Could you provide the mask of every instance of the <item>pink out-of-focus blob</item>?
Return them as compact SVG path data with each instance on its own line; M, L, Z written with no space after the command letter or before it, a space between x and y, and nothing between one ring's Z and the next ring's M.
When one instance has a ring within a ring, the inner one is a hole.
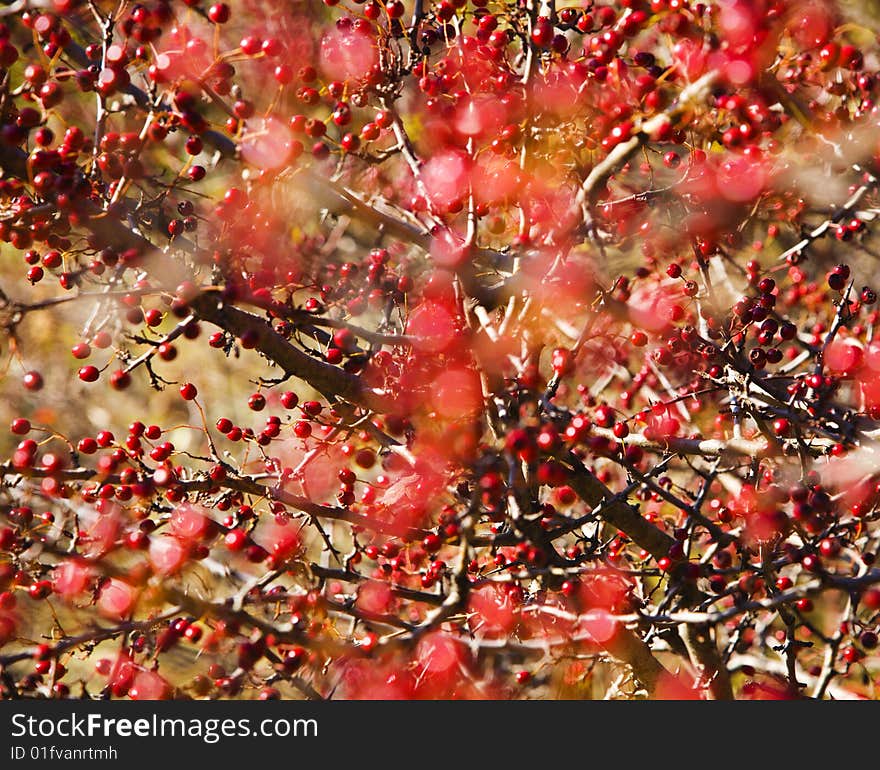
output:
M469 191L470 161L465 153L455 150L445 150L436 154L425 163L421 171L421 178L433 205L443 208L449 207L453 202L466 198Z
M375 40L367 33L350 29L341 29L337 27L327 32L322 39L320 49L320 62L322 70L328 79L341 81L358 80L366 76L371 68L378 62L378 53Z
M748 3L739 1L722 3L720 8L719 25L726 41L731 48L740 48L753 42L759 20L758 15L759 10L752 1Z
M871 342L863 352L863 369L857 374L857 379L866 408L880 407L880 342Z
M354 661L346 667L340 682L340 690L344 698L350 700L411 700L413 696L410 678L400 674L397 666L364 661Z
M608 611L600 608L593 608L584 613L579 619L579 628L597 642L603 644L611 640L617 631L618 627L618 623Z
M550 191L546 185L555 183L552 178L545 178L533 184L529 183L519 197L519 203L527 209L530 226L528 235L535 246L543 245L551 252L556 250L553 244L559 242L567 242L578 220L578 207L572 188L560 186Z
M834 14L831 5L827 0L802 0L789 5L789 17L786 24L787 29L795 40L799 48L810 48L821 45L829 40L835 25Z
M836 339L829 344L824 355L824 363L832 372L840 374L853 372L861 366L865 360L864 350L858 342L851 340Z
M653 699L658 700L701 700L700 694L698 690L694 688L693 684L686 675L676 675L665 671L658 679L653 695Z
M469 626L473 631L491 635L510 632L516 624L518 619L518 612L510 596L502 587L488 584L469 594L468 611L473 614L469 619Z
M706 71L707 59L707 53L704 49L702 42L698 42L689 38L682 38L675 43L672 48L672 56L675 63L689 81L695 81Z
M521 623L520 632L522 636L535 637L572 637L577 628L577 621L556 598L548 597L545 604L529 604L528 611L521 614ZM515 549L504 549L509 559L516 559Z
M648 331L658 331L668 325L671 320L672 309L676 302L677 298L673 293L676 287L667 284L657 285L647 285L635 287L632 293L628 304L630 319L635 328L639 328Z
M127 583L115 578L111 578L102 585L97 602L100 613L106 617L117 620L125 619L130 615L135 603L137 594L135 588Z
M838 481L837 470L835 461L844 460L846 456L842 458L832 458L828 468L823 478L839 488L843 486L842 502L846 507L851 509L856 506L865 511L871 511L871 503L876 497L875 485L870 478L870 470L867 474L863 472L852 478L847 484L845 478ZM880 463L874 461L868 466L876 468ZM856 454L861 450L855 450Z
M866 408L875 408L880 406L880 378L875 375L873 371L869 371L864 377L860 379L861 392Z
M572 115L578 110L578 102L579 88L582 81L576 73L562 67L551 65L543 74L532 79L531 88L531 103L541 105L541 110L544 114L553 113L561 117Z
M377 615L388 614L391 610L394 603L394 598L390 585L379 581L370 581L360 585L357 593L356 604L359 609L367 613Z
M407 334L415 338L413 344L417 350L427 353L436 353L446 350L453 342L456 336L456 324L452 312L442 303L427 300L412 312L407 322Z
M759 492L751 485L742 485L737 497L730 501L730 509L743 519L744 524L743 535L745 541L752 545L776 541L789 527L788 516L775 504L767 500L765 495Z
M473 414L479 410L482 404L482 392L479 377L475 370L462 368L451 368L444 371L434 380L431 390L431 395L433 410L441 417L445 419L458 419Z
M154 65L160 80L166 82L199 77L208 70L211 63L211 48L196 31L184 25L180 25L171 29L166 38L162 38L162 44L158 49L154 58Z
M324 501L334 496L339 486L338 471L349 463L337 445L331 445L323 448L307 461L301 471L302 491L314 501Z
M175 573L181 569L188 556L188 549L178 538L168 536L155 537L150 541L148 553L150 563L156 574L167 575Z
M496 96L485 96L477 95L461 104L456 110L454 120L454 125L457 132L463 136L470 138L497 134L506 116L506 111L501 101Z
M392 474L392 480L386 489L378 495L377 503L383 511L383 517L388 523L395 534L405 535L408 529L422 525L427 511L436 503L437 498L444 486L444 475L420 456L415 468L408 468L398 474ZM417 445L413 444L413 452L418 453Z
M755 76L755 68L752 62L745 58L739 57L727 57L721 66L727 80L736 86L743 86L753 80Z
M681 427L680 421L673 417L652 415L649 419L646 427L644 430L645 435L653 440L663 440L671 438L677 435Z
M431 673L446 673L458 670L465 659L467 651L463 644L448 634L440 632L433 632L419 641L416 650L416 657L423 669Z
M289 161L291 156L294 138L291 129L283 122L274 116L258 122L240 138L241 154L245 162L258 168L269 170L284 167Z
M282 560L287 558L297 551L301 543L300 527L297 523L286 517L267 516L262 519L252 533L252 539L275 559Z
M72 559L61 562L53 569L53 589L56 594L69 601L84 593L94 575L94 571L89 565L77 560Z
M874 371L880 372L880 342L876 341L872 341L865 350L864 355L864 364L870 369Z
M762 193L767 181L767 174L762 164L753 161L744 157L732 157L723 161L718 168L718 189L725 198L734 202L741 203L755 200Z
M88 559L98 559L114 548L120 529L120 512L117 506L111 504L105 510L103 514L97 516L92 523L86 530L82 552L83 556Z
M523 184L522 176L517 164L507 159L483 153L479 157L472 171L472 184L475 198L478 203L489 205L500 203L507 199L515 198L521 189Z
M4 644L15 637L17 632L18 619L12 612L6 611L0 611L0 645Z
M208 532L211 522L206 510L198 506L186 503L177 506L171 516L170 523L170 528L175 535L186 540L196 540L202 537Z
M170 685L164 678L154 671L148 670L140 670L135 673L133 681L129 689L129 697L133 700L162 700L168 698L170 691Z
M461 264L467 256L467 250L463 239L450 230L444 229L431 239L430 253L434 265L441 268L453 269Z
M798 696L793 694L785 681L774 677L770 677L764 681L752 681L750 689L743 691L744 699L753 700L774 701L791 700Z
M610 610L622 601L630 589L629 583L620 575L596 569L583 577L580 584L580 602L582 606Z
M167 82L191 78L203 72L208 65L208 59L184 50L167 50L156 54L154 65L160 81Z

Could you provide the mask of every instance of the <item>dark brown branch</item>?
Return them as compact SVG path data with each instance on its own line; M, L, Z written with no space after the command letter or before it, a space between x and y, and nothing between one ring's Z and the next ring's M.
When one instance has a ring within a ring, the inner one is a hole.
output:
M572 452L561 459L571 470L568 482L578 496L594 509L602 506L599 516L631 539L635 543L657 559L667 555L675 540L642 517L638 510L623 500L616 499L614 495ZM605 501L609 501L607 505L602 505Z
M236 337L256 335L255 349L281 368L286 374L303 380L328 398L339 398L378 412L386 412L393 408L393 399L386 394L366 388L360 378L339 368L322 362L300 350L275 331L267 321L225 302L220 291L204 291L188 304L197 316L223 329Z

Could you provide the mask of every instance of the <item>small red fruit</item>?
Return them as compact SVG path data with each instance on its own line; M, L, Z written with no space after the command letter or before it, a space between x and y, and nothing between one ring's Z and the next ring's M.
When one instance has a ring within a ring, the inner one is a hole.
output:
M96 366L90 365L79 368L78 375L81 380L85 382L95 382L99 377L100 373Z
M29 420L25 418L15 418L11 424L11 432L17 435L25 435L31 430L31 424Z
M34 391L41 390L44 384L42 375L36 371L28 371L23 378L23 386L29 390Z
M230 19L230 7L225 3L216 3L208 8L208 18L216 24L224 24Z
M191 383L186 383L181 386L179 390L181 397L185 400L191 400L195 399L198 393L197 388Z

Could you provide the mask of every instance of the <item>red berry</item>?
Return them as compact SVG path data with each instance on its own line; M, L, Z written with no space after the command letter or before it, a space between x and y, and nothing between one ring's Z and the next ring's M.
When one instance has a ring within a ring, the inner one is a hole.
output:
M15 418L11 424L11 432L17 435L26 435L31 429L31 424L29 420L25 418Z
M81 380L85 382L95 382L99 377L100 373L96 366L90 365L79 368L78 375Z
M333 338L334 344L340 349L346 352L350 352L357 346L357 340L353 332L347 329L339 329L334 333Z
M194 625L188 625L183 634L185 639L194 644L199 642L203 635L203 631L201 627Z
M539 17L532 30L531 37L533 43L539 47L548 47L553 39L554 33L553 26L549 19L545 17Z
M851 646L848 646L843 649L842 654L843 659L848 663L855 663L861 658L861 654L856 648Z
M29 390L34 391L41 390L44 384L42 375L36 371L28 371L23 378L23 386Z
M789 420L785 418L777 418L772 422L774 433L781 438L790 435L791 429Z
M129 373L122 369L118 369L113 371L110 377L110 383L113 388L117 390L122 390L128 387L131 383L131 377Z
M861 598L861 604L866 608L873 611L880 610L880 589L872 588L865 591Z
M181 397L185 400L192 400L196 398L198 392L196 387L191 383L186 383L181 386L179 390Z
M217 24L224 24L230 19L230 11L229 6L225 3L216 3L208 8L208 18L213 22Z
M563 376L569 373L573 370L573 363L571 351L566 348L555 348L552 353L551 360L551 365L554 372L557 376Z
M247 535L242 529L231 529L225 536L224 541L227 548L233 551L239 551L243 549L247 542Z
M91 348L89 344L84 342L81 342L74 345L71 350L73 356L78 359L83 359L88 358L91 353Z

